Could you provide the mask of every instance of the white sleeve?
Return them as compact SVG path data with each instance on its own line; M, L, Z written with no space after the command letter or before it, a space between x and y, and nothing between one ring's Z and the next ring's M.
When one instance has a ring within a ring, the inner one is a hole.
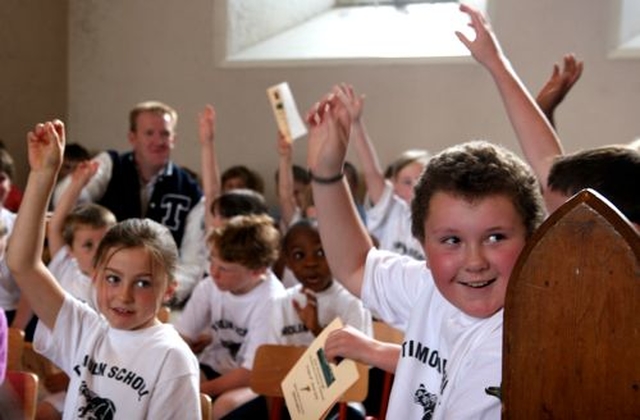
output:
M112 177L113 163L108 152L101 152L91 160L97 161L99 165L96 173L82 190L78 199L78 203L95 202L102 198ZM53 194L52 202L55 209L59 201L62 193L71 184L71 175L68 175L56 185Z
M385 186L382 195L376 204L368 206L365 211L367 223L367 229L374 234L381 229L383 229L392 205L394 196L393 187L389 180L385 180ZM367 200L369 204L371 203Z
M196 285L180 316L174 324L175 327L178 332L189 339L194 340L208 327L211 321L210 307L211 303L209 302L210 296L214 292L209 288L213 286L211 278L205 278Z
M204 196L192 209L187 216L186 225L180 248L180 263L176 275L178 283L178 287L176 291L176 299L181 302L188 298L195 286L203 277L206 271L208 251L206 245L206 235L204 223Z
M426 289L434 290L435 286L431 274L424 261L419 261L412 258L388 251L383 251L372 248L367 255L363 280L361 298L365 306L380 317L390 325L403 331L407 328L412 309L415 303Z

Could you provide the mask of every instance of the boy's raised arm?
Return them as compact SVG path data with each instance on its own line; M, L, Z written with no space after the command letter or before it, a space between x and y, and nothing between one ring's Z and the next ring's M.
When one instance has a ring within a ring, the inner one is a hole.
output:
M362 116L364 105L364 95L357 95L355 91L351 85L342 84L341 86L346 98L344 105L348 111L351 118L351 136L354 147L362 168L368 197L374 205L379 201L384 192L385 186L385 180L383 171L380 165L378 156L374 146L369 136Z
M280 207L281 217L281 225L284 231L288 228L293 219L298 207L295 199L294 188L293 161L293 144L289 142L283 134L279 132L278 137L277 151L279 156L278 165L278 199Z
M319 225L319 230L324 250L332 272L341 283L356 296L360 296L367 253L373 244L355 209L348 186L343 177L337 179L337 175L342 173L351 127L351 119L344 104L348 99L343 87L335 86L332 93L321 100L306 116L310 129L307 162L312 175L312 187Z
M210 210L212 202L217 198L221 191L221 186L219 169L215 147L216 112L212 105L207 104L204 109L199 115L199 138L201 149L201 161L202 181L205 203L205 225L208 232L212 225L213 216Z
M48 224L47 231L47 239L50 255L53 257L66 244L63 235L66 217L71 213L75 206L82 190L96 172L99 164L98 161L88 160L79 163L70 176L71 182L68 187L64 190Z
M548 174L554 158L563 153L561 145L555 131L545 117L528 91L515 72L502 50L489 24L480 12L466 5L461 5L460 10L469 15L471 20L469 24L475 31L476 37L472 42L460 32L455 32L459 39L469 50L475 59L489 71L495 82L504 104L508 115L526 159L531 165L544 193L547 193L547 182Z
M62 160L65 139L64 124L60 121L56 120L37 125L34 130L27 134L28 151L30 171L22 202L7 249L7 263L21 291L27 298L33 310L39 318L48 328L52 329L64 299L64 293L47 268L41 258L44 244L44 223L46 210Z

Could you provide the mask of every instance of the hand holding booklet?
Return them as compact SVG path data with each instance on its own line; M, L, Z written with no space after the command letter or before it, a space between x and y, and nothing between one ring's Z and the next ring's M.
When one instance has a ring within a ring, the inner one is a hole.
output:
M286 403L292 420L322 419L344 392L348 390L359 378L359 374L355 361L344 359L337 364L331 363L324 354L324 345L330 332L343 327L342 321L336 317L317 337L307 349L284 379L281 386Z
M286 137L289 142L293 141L307 133L306 127L300 115L291 91L287 82L286 82L267 88L267 94L271 104L279 131Z

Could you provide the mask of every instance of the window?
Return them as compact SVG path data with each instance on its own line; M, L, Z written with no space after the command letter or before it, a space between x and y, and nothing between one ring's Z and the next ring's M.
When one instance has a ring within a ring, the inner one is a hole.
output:
M225 65L237 66L246 65L310 64L352 61L372 63L391 60L400 61L411 61L429 59L452 59L469 56L467 49L462 45L454 34L455 29L468 33L467 16L459 12L457 1L371 0L340 0L335 1L317 0L306 0L302 2L283 2L276 0L227 0L227 42L223 61ZM486 11L486 0L466 1Z
M613 46L610 55L613 58L640 57L640 1L636 0L619 0L613 3L615 6L613 12L614 20L614 38L612 42Z

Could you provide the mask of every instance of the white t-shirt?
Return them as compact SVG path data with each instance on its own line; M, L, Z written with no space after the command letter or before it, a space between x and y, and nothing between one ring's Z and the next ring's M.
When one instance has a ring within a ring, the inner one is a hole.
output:
M185 229L180 247L180 263L176 275L178 282L178 288L176 291L176 299L181 302L189 297L195 287L203 278L208 273L209 257L209 251L206 242L207 235L204 218L205 214L205 201L203 197L191 210L188 215L186 220Z
M367 256L362 293L362 298L366 306L376 311L384 321L406 332L389 403L388 419L499 419L501 415L501 404L497 398L486 394L485 388L501 385L502 325L502 310L489 318L483 319L470 317L448 302L438 291L424 262L389 252L372 249Z
M378 240L380 244L379 249L388 250L404 255L408 255L420 260L424 260L424 253L420 242L414 238L411 232L411 210L409 205L403 200L393 193L393 185L389 182L385 180L385 189L379 201L373 206L366 210L366 222L367 228Z
M318 321L323 328L337 317L341 318L344 324L352 326L370 336L372 335L372 324L371 313L365 309L361 300L353 295L340 284L334 280L329 288L316 294L317 301ZM295 345L309 345L316 337L304 325L292 304L295 299L305 307L307 297L302 293L303 285L297 285L286 290L286 294L277 299L273 308L274 312L271 324L271 333L270 341L278 344Z
M20 296L20 290L12 276L6 264L5 258L6 254L0 258L0 308L6 311L12 310L16 310ZM4 208L0 208L0 218L7 229L7 237L9 237L13 229L16 217L16 214Z
M176 329L187 338L194 340L203 332L209 332L214 339L202 352L199 356L200 363L207 365L220 374L224 374L233 369L242 367L251 371L257 347L267 342L272 304L275 298L284 293L284 288L279 280L269 271L269 273L261 283L246 294L236 295L218 288L212 278L208 277L197 284L181 315L175 323Z
M170 324L161 324L139 330L119 330L110 327L105 319L83 303L67 294L48 342L34 341L34 348L63 369L70 378L64 409L64 419L91 418L135 419L200 419L199 384L199 372L197 360L189 348Z
M94 309L97 308L95 292L91 278L85 275L78 267L77 260L70 255L69 251L69 247L65 245L53 256L48 266L50 271L62 287L74 297L88 304Z

